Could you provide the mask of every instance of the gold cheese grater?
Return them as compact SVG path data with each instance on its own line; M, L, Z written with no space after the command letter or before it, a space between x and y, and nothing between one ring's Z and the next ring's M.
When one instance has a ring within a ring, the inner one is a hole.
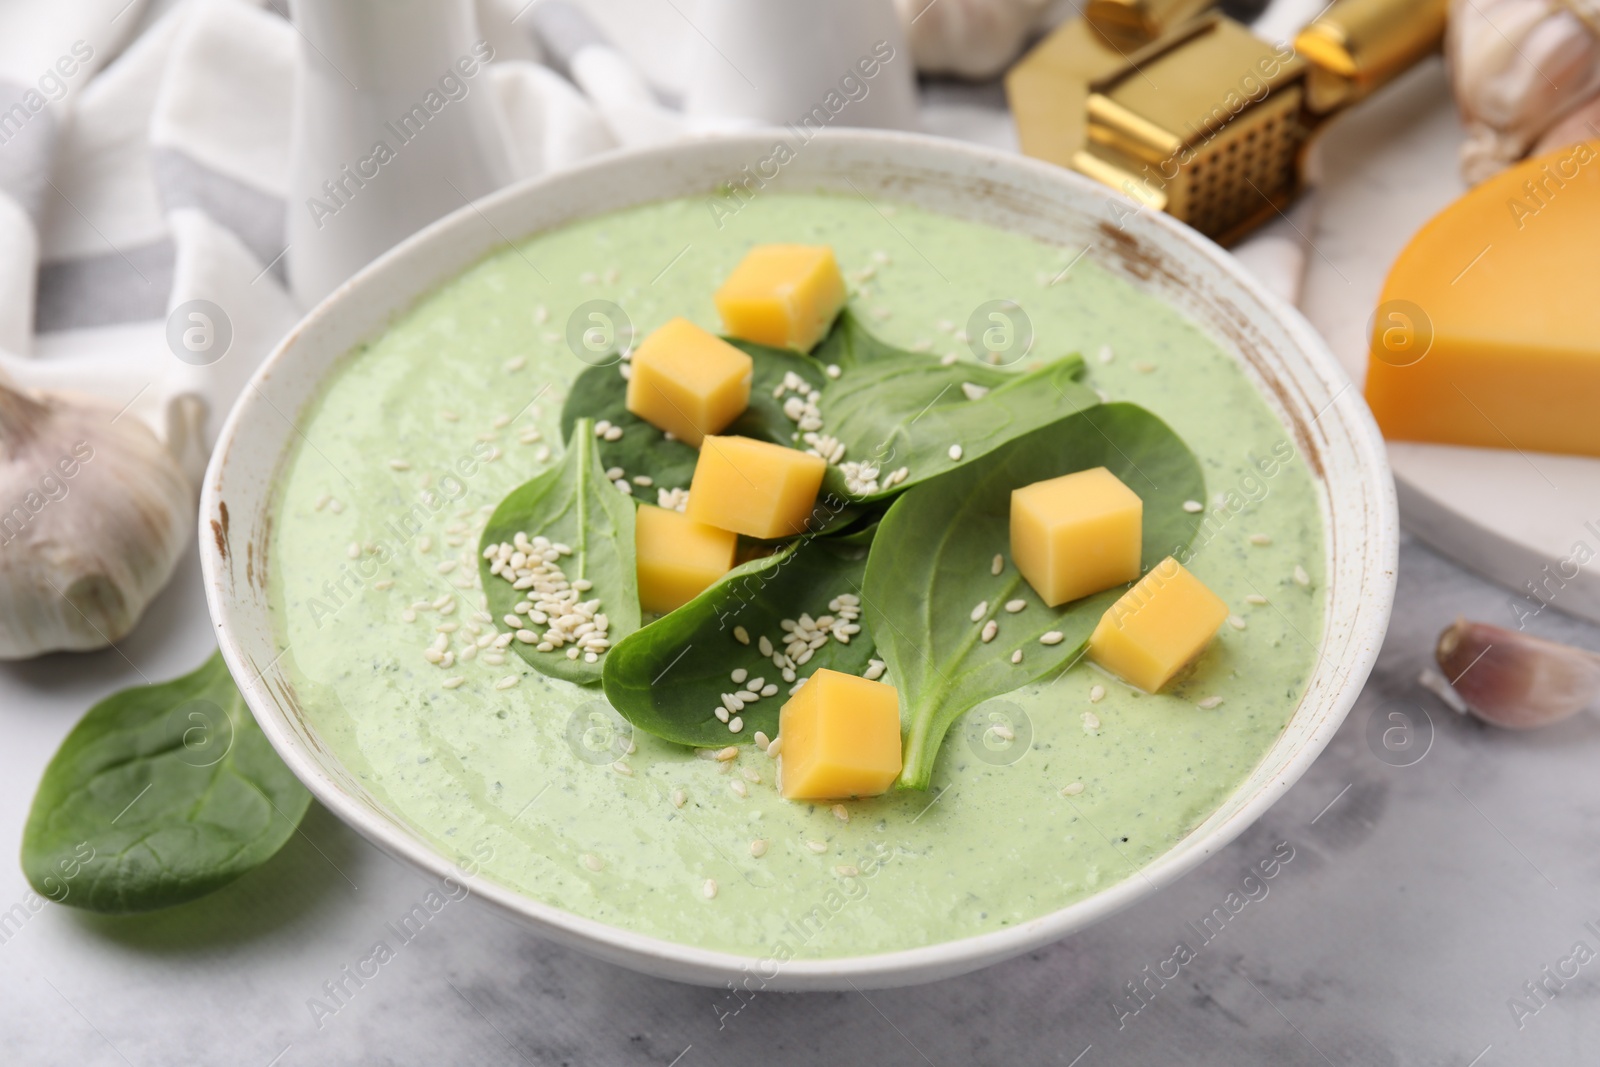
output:
M1293 49L1264 42L1234 21L1212 13L1185 20L1145 44L1129 49L1127 27L1107 35L1083 23L1065 25L1035 51L1053 58L1049 71L1027 56L1007 79L1024 152L1061 162L1191 224L1224 244L1231 242L1281 209L1300 188L1304 147L1317 126L1334 112L1355 102L1437 48L1443 34L1446 0L1337 0L1296 36ZM1064 136L1039 122L1044 110L1021 101L1023 95L1036 95L1050 77L1060 104L1081 109L1081 124L1063 124ZM1185 10L1169 2L1156 13Z

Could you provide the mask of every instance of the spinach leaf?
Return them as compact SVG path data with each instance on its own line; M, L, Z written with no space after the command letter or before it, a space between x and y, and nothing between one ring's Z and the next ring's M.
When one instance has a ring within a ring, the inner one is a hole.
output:
M814 354L819 362L840 366L841 376L828 382L819 405L826 433L847 445L843 461L866 461L878 468L878 488L865 494L850 494L841 468L830 465L825 487L858 501L882 500L979 458L1020 435L1099 403L1098 395L1078 381L1085 369L1080 356L1063 357L1025 374L966 361L947 366L929 356L893 348L866 331L847 311ZM883 478L903 466L909 471L903 482L882 489ZM960 445L959 459L950 455L952 445Z
M877 490L852 495L838 466L829 467L825 489L859 502L888 500L913 485L977 459L1007 440L1100 402L1096 394L1078 381L1085 366L1077 355L1057 359L1033 371L1021 372L965 361L947 366L931 356L895 348L871 335L847 309L810 357L729 338L753 358L753 382L749 409L723 432L805 449L796 423L784 413L783 404L797 395L791 391L777 395L788 374L796 374L820 395L821 431L846 445L842 462L870 462L879 469ZM626 383L613 367L591 367L581 374L570 391L561 416L565 434L579 417L602 418L625 430L620 440L599 444L604 467L620 467L630 476L649 475L658 488L689 487L698 452L629 413L625 406ZM909 471L904 481L883 489L882 478L903 465ZM952 460L949 449L959 443L962 458ZM826 375L829 366L839 367L839 378Z
M587 581L593 585L580 599L600 599L598 611L607 617L609 638L613 646L640 626L635 555L635 509L632 500L620 493L605 476L591 420L576 419L560 464L521 485L503 500L490 518L480 542L479 562L481 579L497 628L509 630L505 618L520 601L536 599L532 590L517 590L508 579L494 573L483 551L503 543L514 544L517 533L568 546L572 552L555 561L569 582ZM597 662L588 662L583 654L569 659L570 644L552 651L539 652L536 645L513 640L510 646L539 672L579 684L599 684L603 664L610 652L599 654ZM548 624L525 614L529 629L543 636Z
M675 743L711 748L750 741L757 730L776 736L779 710L788 699L792 682L785 681L778 666L758 650L763 635L783 652L781 621L808 613L815 619L830 613L829 603L841 594L858 594L866 564L865 551L840 547L824 538L806 538L790 544L775 554L740 565L692 601L623 639L605 659L604 690L612 706L635 727ZM832 637L798 668L797 678L822 667L859 675L876 652L866 627L844 643ZM742 710L743 730L736 735L715 715L723 694L738 691L759 676L778 691ZM742 626L751 640L747 647L736 640L733 629ZM731 673L737 668L748 670L747 683L732 682Z
M597 442L603 468L619 467L630 477L649 475L654 487L688 489L699 451L679 440L667 440L662 431L626 410L626 382L615 367L590 367L581 373L571 387L563 407L561 425L563 434L569 437L578 418L607 421L623 430L621 439ZM815 389L822 389L826 380L820 364L796 353L729 338L729 342L752 356L753 370L750 405L744 413L721 433L748 437L791 446L795 425L782 411L782 399L773 395L789 373L797 374ZM653 491L645 496L651 503L656 499Z
M1144 500L1142 562L1146 568L1189 545L1202 517L1183 510L1184 500L1204 500L1204 479L1199 463L1179 437L1157 417L1134 404L1114 403L1089 409L1014 439L979 460L904 493L885 514L869 556L862 595L866 618L888 667L889 681L899 688L906 737L900 785L919 789L928 787L938 749L950 723L983 700L1053 675L1079 658L1099 617L1128 587L1122 586L1051 609L1044 607L1009 559L1009 515L1011 490L1040 480L1099 466L1107 467ZM985 621L997 620L999 635L989 643L980 641ZM1039 636L1054 629L1065 636L1057 645L1041 645ZM1013 615L1001 607L1010 599L1025 599L1028 607ZM992 576L990 563L997 553L1007 557L1002 575ZM980 602L989 606L975 623L970 614ZM1011 655L1020 648L1023 662L1013 665Z
M195 672L170 682L127 689L97 703L68 735L44 772L25 826L21 864L31 885L54 901L99 912L128 913L172 906L214 891L268 860L294 834L311 797L278 757L254 721L218 652Z

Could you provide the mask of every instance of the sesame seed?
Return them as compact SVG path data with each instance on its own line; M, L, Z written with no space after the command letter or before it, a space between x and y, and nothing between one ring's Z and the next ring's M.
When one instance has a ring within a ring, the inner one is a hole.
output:
M1190 499L1183 502L1182 507L1185 512L1192 513L1196 513L1200 512L1204 509L1204 505L1198 501Z
M969 382L963 382L961 386L962 391L968 400L975 401L981 399L989 393L989 388Z
M1245 597L1246 602L1255 605L1265 605L1269 603L1267 598L1258 594L1250 594Z
M748 677L748 671L741 667L734 670L731 674L731 680L737 684L741 684L745 682Z
M456 568L458 561L454 559L447 559L440 562L436 567L437 572L442 574L451 572Z
M765 750L771 741L763 731L758 730L753 734L753 739L755 743L760 749Z
M961 445L957 444L953 444L947 449L947 454L952 461L960 461L963 455L963 450Z
M1092 686L1089 691L1088 698L1091 703L1097 703L1101 701L1106 694L1105 687L1097 684Z
M701 890L703 896L708 900L716 898L718 890L717 882L713 879L706 879Z
M1115 359L1115 354L1110 345L1102 345L1097 353L1097 358L1100 363L1105 364L1111 363Z
M754 858L760 858L764 856L768 849L768 841L759 838L751 841L749 847L750 855Z
M426 554L430 552L433 544L431 536L424 535L418 538L417 547L419 552Z
M834 804L831 809L833 815L842 822L848 822L850 817L847 809L841 804Z
M990 619L984 626L980 636L983 643L989 643L997 636L998 630L998 621Z
M764 635L758 638L758 649L763 657L771 658L774 650L771 641ZM743 628L739 626L734 633L736 637ZM748 635L746 635L742 643L748 643Z
M740 769L741 776L748 782L755 784L761 784L763 780L758 772L752 768L744 767Z
M718 749L713 759L724 762L735 759L739 753L738 747L730 745L719 750Z
M1084 729L1091 732L1100 728L1101 722L1098 717L1093 712L1085 711L1082 716L1082 720Z
M1269 535L1262 533L1256 533L1250 535L1248 539L1252 545L1261 546L1266 546L1271 544L1272 540Z
M739 797L744 798L748 796L748 788L745 782L739 779L735 779L729 782L730 791Z
M673 790L670 796L670 800L675 808L682 808L688 799L686 793L683 789L679 788Z
M1011 656L1011 662L1014 664L1021 664L1023 657L1023 653L1021 649L1016 649Z
M584 867L593 872L599 872L604 868L605 864L601 858L591 853L584 853L581 857L581 861Z
M1295 583L1303 587L1310 587L1311 580L1309 575L1302 565L1297 564L1294 569L1293 574L1293 579Z
M991 574L997 576L1001 574L1005 565L1005 561L1002 554L997 553L993 558L991 566Z
M596 422L593 427L593 432L596 437L603 437L608 430L612 428L611 422L605 419L601 419Z
M346 552L348 558L353 559L359 558L361 554L361 547L359 543L353 541L348 546Z
M781 753L781 737L775 737L766 747L766 755L773 760L777 759Z
M807 840L805 843L807 848L815 854L823 854L828 851L828 847L825 842L814 840Z
M411 469L410 463L405 460L396 458L389 461L390 468L397 471L407 471Z
M733 636L741 645L750 645L750 638L748 632L743 626L736 626L733 630Z
M731 717L727 707L719 705L713 709L713 713L722 723L727 723Z
M828 364L825 369L825 374L831 379L839 379L842 373L842 369L836 364Z
M511 675L503 678L494 684L497 690L506 690L519 684L520 676L516 675Z
M850 878L857 877L860 873L858 868L853 865L839 865L834 868L835 873L840 876Z
M988 600L984 600L979 602L969 613L969 617L972 622L978 622L987 614L989 606Z
M1084 791L1084 785L1080 782L1073 782L1063 787L1060 791L1060 795L1065 796L1074 796L1080 794Z
M620 760L613 763L611 766L614 772L626 777L633 777L633 772L631 766Z
M885 673L886 665L884 661L877 659L870 659L867 670L862 674L865 679L874 681L880 678Z
M737 734L743 730L743 721L741 716L734 716L728 724L730 732Z
M620 440L625 432L622 427L613 425L605 431L603 436L606 441L613 442Z
M1148 374L1152 373L1156 370L1156 366L1152 363L1144 361L1138 361L1134 363L1135 370L1142 374Z
M1046 645L1055 645L1061 643L1064 639L1064 634L1059 631L1048 631L1039 638L1040 643Z
M503 365L503 369L509 373L519 371L526 365L526 357L518 356L506 361Z
M335 498L329 501L328 510L334 514L339 514L343 512L345 506L342 501Z
M1223 702L1223 698L1219 696L1209 696L1197 702L1197 706L1206 710L1210 710L1219 706Z
M462 685L466 680L464 676L454 676L444 680L440 685L446 689L455 689Z
M417 617L416 611L410 608L405 608L400 614L402 621L409 623L415 622Z
M746 683L746 690L753 695L758 696L762 694L763 687L766 683L764 677L758 677L750 680Z
M381 579L373 584L374 590L384 591L393 588L395 583L393 579Z
M759 694L763 697L770 697L775 695L778 691L778 686L772 683L768 683L762 687Z
M1247 629L1247 620L1240 616L1236 615L1230 615L1227 621L1234 629L1241 631Z
M1004 606L1005 611L1009 613L1016 613L1020 612L1026 608L1027 604L1024 599L1014 599L1007 602Z

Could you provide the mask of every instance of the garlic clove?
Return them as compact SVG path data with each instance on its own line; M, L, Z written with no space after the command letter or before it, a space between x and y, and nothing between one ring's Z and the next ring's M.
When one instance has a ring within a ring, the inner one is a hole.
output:
M951 75L971 80L986 80L1000 74L1017 55L1049 5L1049 0L938 0L895 0L917 70L921 73Z
M196 522L192 486L168 449L143 423L96 399L58 392L27 393L0 382L0 660L21 659L56 650L86 650L104 647L126 636L170 576Z
M1591 705L1600 694L1600 656L1581 649L1495 626L1459 619L1440 634L1434 658L1456 694L1474 715L1492 724L1511 729L1527 729L1558 722Z

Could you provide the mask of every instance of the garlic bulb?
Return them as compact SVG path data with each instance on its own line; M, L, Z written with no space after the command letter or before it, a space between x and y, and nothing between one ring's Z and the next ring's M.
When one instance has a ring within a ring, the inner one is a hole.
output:
M953 75L975 80L987 79L1001 72L1014 58L1052 0L895 0L918 72Z
M1460 155L1461 174L1474 185L1523 157L1548 127L1600 90L1600 0L1451 0L1445 47L1453 88L1468 134Z
M85 650L103 647L125 636L170 576L194 525L195 505L189 482L165 446L140 421L96 400L60 393L29 394L0 382L0 659L20 659L55 650Z
M1600 694L1600 656L1582 649L1485 624L1459 619L1441 633L1435 652L1436 661L1456 694L1472 713L1489 723L1512 729L1527 729L1561 721L1591 705Z

